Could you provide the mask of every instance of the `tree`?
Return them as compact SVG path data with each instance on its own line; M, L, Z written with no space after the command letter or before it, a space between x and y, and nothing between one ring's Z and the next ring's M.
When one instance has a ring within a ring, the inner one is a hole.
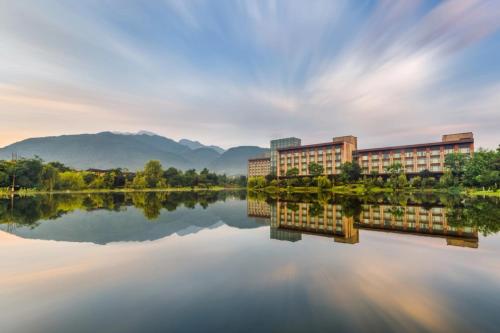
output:
M295 167L294 168L288 169L286 173L286 176L298 176L299 174L299 169Z
M317 179L317 185L320 190L330 189L333 186L328 178L329 177L323 176L318 176Z
M269 174L265 176L267 182L271 182L273 180L277 179L276 173L273 172L269 173Z
M419 172L419 174L420 178L423 179L430 177L433 177L433 173L427 169L425 169Z
M11 170L12 171L11 178L15 173L15 184L21 187L32 188L40 186L42 170L43 166L42 160L38 158L32 159L21 159L12 163L13 166Z
M53 166L50 164L44 165L41 174L41 178L42 186L45 190L52 191L55 187L59 179L59 173L57 169Z
M497 188L500 184L500 150L492 151L481 149L479 151L475 152L472 158L468 160L464 168L463 182L467 186L479 186L493 188Z
M416 176L412 178L410 182L411 186L415 188L418 188L422 186L422 178L420 176Z
M323 174L324 170L323 166L314 162L311 162L308 166L308 170L310 175L314 176L318 176L322 174Z
M422 187L429 188L433 188L436 183L436 179L433 177L427 177L422 179Z
M456 180L453 175L451 171L452 170L446 170L439 180L439 183L440 187L444 188L448 188L453 187L456 185Z
M402 163L395 163L387 167L387 171L389 174L389 182L391 186L393 189L402 188L402 184L399 183L403 179L399 177L404 174L403 173L403 168L401 164ZM406 176L405 179L406 181Z
M163 172L162 166L160 162L156 160L152 160L147 162L144 168L143 176L146 183L146 187L151 188L160 187L164 184L163 179Z
M397 179L397 187L400 188L404 188L408 186L408 181L406 175L403 173L399 175Z
M186 186L193 188L198 184L198 176L195 169L190 169L185 172L183 178L184 180L183 185Z
M464 154L460 153L454 153L446 155L445 160L445 167L450 171L452 176L454 180L454 185L459 185L462 179L464 173L468 158Z
M353 182L359 180L361 176L361 169L358 163L354 162L347 162L343 164L342 164L340 172L340 178L345 182Z
M257 188L255 189L263 188L267 185L265 178L261 176L258 177L253 177L249 178L248 183L248 187L251 188Z
M84 181L81 173L73 171L67 171L59 174L59 177L58 188L64 190L80 190L85 188L85 183Z

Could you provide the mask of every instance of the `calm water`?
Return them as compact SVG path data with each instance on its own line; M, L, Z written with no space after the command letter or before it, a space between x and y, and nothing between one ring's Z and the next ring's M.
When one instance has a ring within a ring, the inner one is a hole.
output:
M138 331L199 332L244 331L248 332L367 331L498 332L500 325L500 209L499 200L402 196L361 198L321 196L292 196L272 198L236 193L221 192L205 194L181 193L159 193L43 196L0 200L0 332L134 332Z

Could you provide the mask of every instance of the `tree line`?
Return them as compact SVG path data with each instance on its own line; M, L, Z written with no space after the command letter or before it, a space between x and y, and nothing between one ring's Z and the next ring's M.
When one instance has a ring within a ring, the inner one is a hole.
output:
M298 168L288 169L285 176L279 179L273 174L263 177L253 177L248 180L248 187L256 189L270 187L317 187L321 189L327 189L337 185L362 184L368 188L391 188L396 190L407 188L441 188L445 189L456 188L481 188L491 190L498 190L500 186L500 147L496 150L490 150L480 149L471 156L459 153L446 154L443 174L439 175L428 170L423 170L416 174L408 175L402 164L396 163L386 167L386 173L382 175L373 170L369 175L363 175L362 170L357 162L347 162L341 165L339 175L323 176L323 166L316 163L310 163L308 166L309 176L299 176Z
M246 176L230 177L224 174L219 175L205 168L200 173L193 169L184 171L171 167L164 169L159 161L153 160L146 163L143 169L137 172L131 172L125 169L97 170L98 169L78 170L69 167L59 162L51 162L45 163L39 158L13 160L0 160L0 188L31 189L47 191L64 190L107 189L116 189L127 188L134 189L196 187L210 188L215 186L224 187L246 187Z

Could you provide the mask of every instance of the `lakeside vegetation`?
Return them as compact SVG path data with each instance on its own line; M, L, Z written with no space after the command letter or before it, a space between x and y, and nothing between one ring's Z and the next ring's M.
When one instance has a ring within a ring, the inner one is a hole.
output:
M141 171L133 172L123 169L102 170L90 169L85 171L73 169L59 162L44 163L40 158L11 161L0 160L0 194L10 194L14 191L20 195L26 195L43 192L95 192L110 191L123 192L153 190L178 191L209 190L218 190L226 188L241 188L246 186L246 176L231 177L214 173L205 168L199 173L194 169L183 171L172 167L164 169L160 162L155 160L147 162Z
M406 175L404 166L399 163L392 164L386 168L387 173L382 175L375 172L363 176L361 167L355 162L349 162L342 164L338 175L330 176L323 175L323 166L315 163L308 164L309 176L299 176L299 168L289 168L284 177L279 178L272 174L265 177L253 177L248 180L248 186L250 190L270 192L327 192L351 194L357 194L383 192L401 192L408 191L460 193L470 195L479 195L500 196L500 146L496 151L480 149L471 156L459 153L448 154L445 158L445 171L440 177L428 170L424 170L415 175Z

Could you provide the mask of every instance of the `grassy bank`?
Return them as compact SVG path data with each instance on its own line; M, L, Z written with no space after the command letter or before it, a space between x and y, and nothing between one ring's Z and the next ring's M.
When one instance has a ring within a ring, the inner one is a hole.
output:
M482 196L499 197L500 199L500 190L495 191L481 190L470 190L465 192L467 193L465 194L472 196Z
M360 195L379 193L392 193L396 192L401 193L424 193L447 194L459 194L469 196L485 196L500 197L500 191L494 191L470 189L463 190L456 188L442 189L444 188L410 188L396 189L385 187L368 187L363 184L349 184L347 185L340 185L325 189L326 188L321 189L315 186L307 187L282 187L270 186L259 189L253 189L251 190L264 192L273 194L274 193L316 193L320 192L337 194Z
M25 196L49 194L81 194L104 193L123 193L146 192L195 192L212 191L235 190L243 190L246 188L236 187L226 187L215 186L211 187L186 187L164 188L153 188L135 189L131 188L109 189L93 189L71 190L63 190L45 191L33 189L22 189L15 192L15 196ZM7 197L13 194L6 189L0 189L0 197Z

